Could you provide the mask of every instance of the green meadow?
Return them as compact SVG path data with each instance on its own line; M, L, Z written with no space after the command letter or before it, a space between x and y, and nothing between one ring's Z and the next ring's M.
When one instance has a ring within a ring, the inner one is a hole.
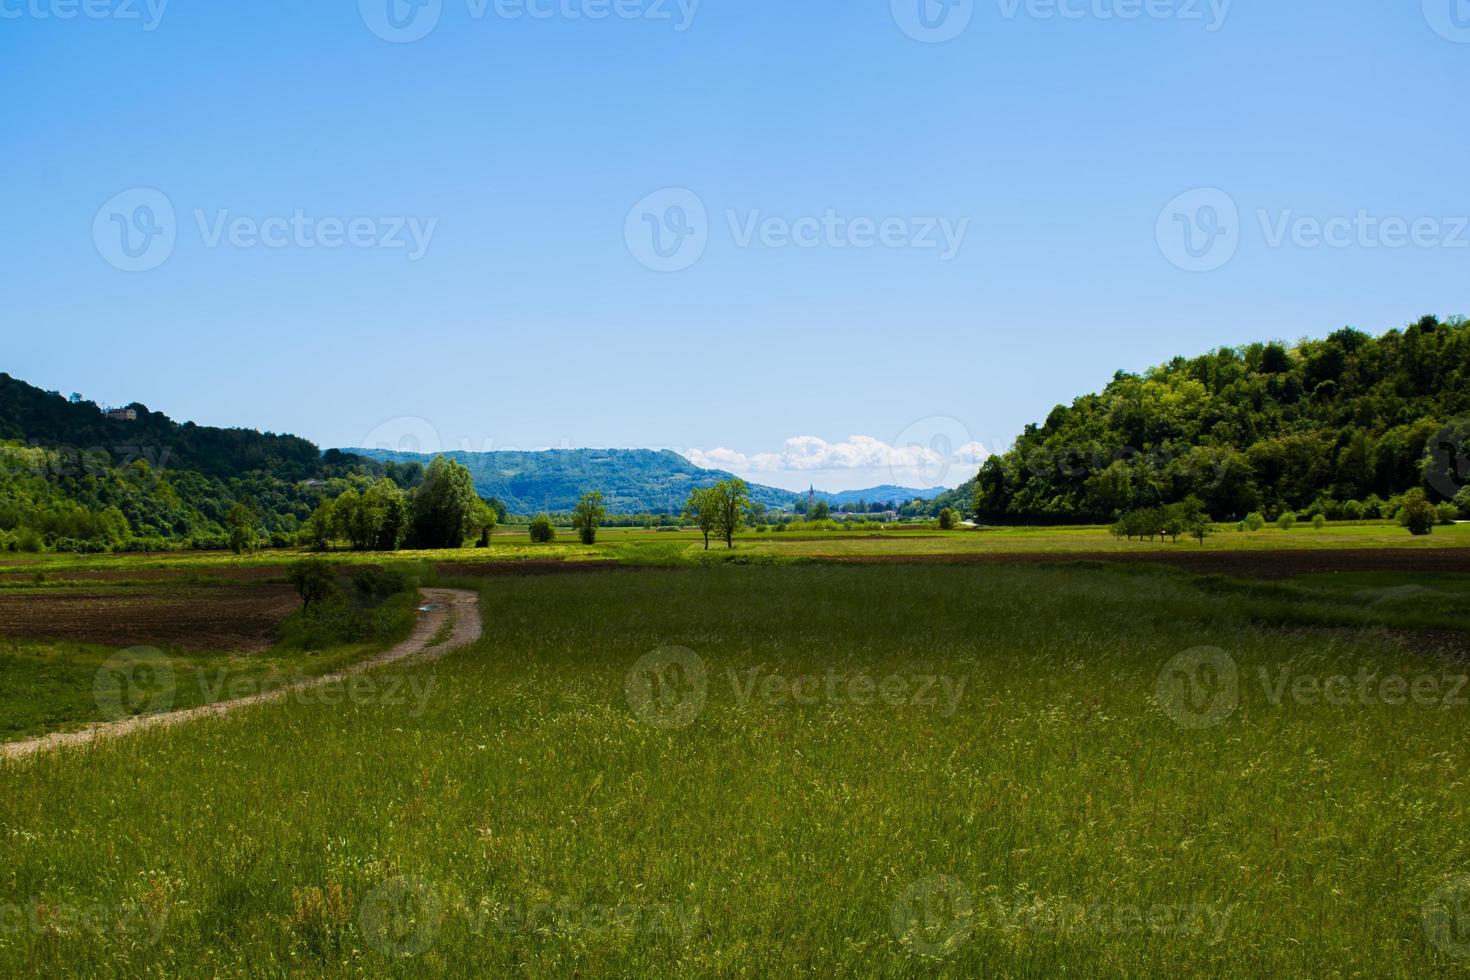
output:
M373 692L261 705L229 717L0 765L0 972L6 975L645 976L1459 975L1470 971L1470 868L1466 664L1470 577L1379 572L1262 583L1126 566L675 567L438 581L480 591L486 636L436 664L394 665Z

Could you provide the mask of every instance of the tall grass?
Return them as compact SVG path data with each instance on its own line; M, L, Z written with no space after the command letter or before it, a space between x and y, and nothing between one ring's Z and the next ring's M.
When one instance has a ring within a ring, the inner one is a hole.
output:
M1466 707L1373 701L1333 704L1270 695L1278 678L1373 671L1409 677L1463 675L1464 664L1418 645L1415 633L1378 624L1258 622L1239 593L1201 591L1182 575L1071 568L721 567L484 580L485 638L469 650L415 670L432 697L266 706L223 719L0 769L0 973L15 975L652 975L1073 976L1158 974L1411 976L1465 972L1452 938L1423 922L1470 863ZM1218 648L1237 672L1234 707L1209 728L1196 725L1201 698L1171 699L1166 666L1202 646Z

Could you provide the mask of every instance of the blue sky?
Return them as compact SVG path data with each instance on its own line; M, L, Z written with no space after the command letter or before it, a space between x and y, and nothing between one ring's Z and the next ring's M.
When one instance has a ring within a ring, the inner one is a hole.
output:
M418 441L424 448L673 447L771 484L842 489L889 482L953 484L1056 404L1174 355L1260 339L1322 335L1346 324L1381 332L1423 315L1470 312L1470 183L1464 176L1470 0L1231 2L1216 0L779 0L391 0L296 3L206 4L181 0L0 0L0 117L4 358L0 371L116 404L137 399L179 418L300 433L327 446Z

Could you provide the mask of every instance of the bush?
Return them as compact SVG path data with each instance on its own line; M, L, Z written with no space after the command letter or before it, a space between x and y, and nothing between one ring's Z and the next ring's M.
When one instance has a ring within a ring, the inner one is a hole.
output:
M1263 516L1260 512L1251 512L1245 519L1243 523L1246 530L1254 532L1262 530L1265 525L1265 520Z
M1425 496L1422 490L1414 489L1404 494L1398 513L1398 522L1416 536L1431 534L1434 526L1439 521L1439 514L1435 507Z
M1364 506L1361 502L1354 500L1349 500L1343 504L1341 512L1343 520L1354 521L1362 520L1364 517Z
M543 514L537 516L531 521L529 529L530 541L538 543L546 543L554 541L557 533L548 515Z
M289 572L289 579L303 601L303 610L310 610L313 605L324 602L339 591L336 572L331 563L321 559L307 559L293 565Z
M1290 511L1286 511L1279 516L1276 523L1279 529L1285 531L1289 531L1294 527L1297 522L1297 518L1296 514Z
M1327 521L1325 515L1319 512L1312 517L1312 525L1315 530L1320 530L1326 525Z
M1451 503L1442 503L1436 506L1440 524L1445 525L1453 525L1458 518L1459 514L1459 508L1455 505Z
M367 603L379 603L398 593L408 591L412 584L408 577L403 572L366 567L353 574L353 585L360 600Z
M1458 491L1460 492L1454 497L1454 503L1458 509L1461 517L1470 519L1470 485Z

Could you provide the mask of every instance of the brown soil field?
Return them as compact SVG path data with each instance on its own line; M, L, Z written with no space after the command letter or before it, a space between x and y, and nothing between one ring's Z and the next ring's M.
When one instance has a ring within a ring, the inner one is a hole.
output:
M1198 574L1216 574L1242 578L1278 579L1313 573L1381 571L1470 573L1470 549L1445 549L1371 549L1250 551L1171 551L1166 553L1142 551L1133 554L1073 552L948 555L835 556L823 560L839 563L866 564L1023 564L1091 562L1164 564Z
M282 579L288 574L285 567L257 566L240 566L228 568L148 568L97 570L67 570L51 572L43 570L46 582L108 582L125 581L164 582L186 579L203 579L234 582L256 582L273 578ZM35 571L0 571L0 582L29 582L34 581Z
M270 647L278 625L301 602L292 587L284 585L240 585L169 589L165 591L123 590L106 592L71 589L60 592L37 591L20 594L0 594L0 637L57 639L121 647L143 645L199 651L256 652Z

